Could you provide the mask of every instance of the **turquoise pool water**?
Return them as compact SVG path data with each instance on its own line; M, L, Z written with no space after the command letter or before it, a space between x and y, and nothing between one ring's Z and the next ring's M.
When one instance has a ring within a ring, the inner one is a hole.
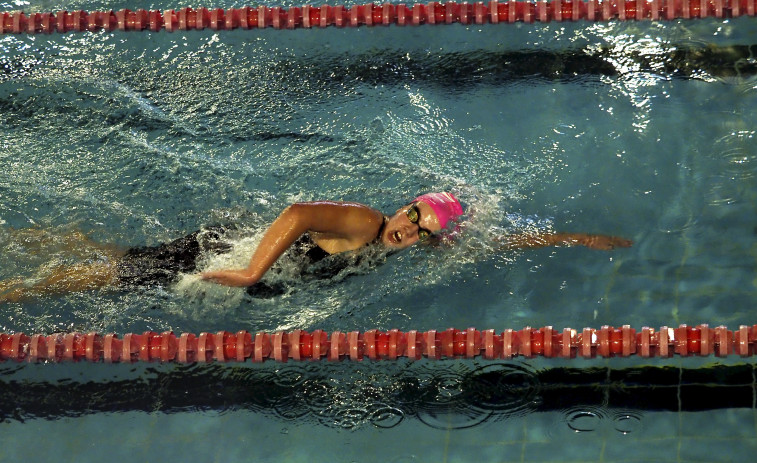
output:
M127 292L93 292L0 306L0 331L51 332L77 330L106 332L319 329L327 330L484 328L633 326L751 324L757 292L755 108L757 104L757 22L742 20L348 29L166 33L111 33L0 37L0 277L40 278L52 265L104 258L83 248L79 258L62 251L57 236L80 230L96 241L124 247L157 244L216 223L236 223L243 229L233 260L243 262L265 228L285 206L296 200L334 199L360 201L390 213L422 191L454 190L469 209L464 232L452 250L415 248L388 258L383 266L356 269L332 282L305 282L281 269L287 295L261 300L185 278L178 285ZM753 363L735 359L714 365L714 359L626 360L604 361L443 362L223 367L45 365L21 367L2 363L1 461L23 456L94 460L107 454L156 460L193 456L218 461L328 460L368 461L712 461L713 451L723 448L723 461L753 454L757 441ZM490 235L535 228L620 235L635 240L633 248L608 253L578 248L554 248L503 253L492 249ZM28 11L136 8L126 3L34 2L19 5ZM12 230L32 227L49 233L41 245L20 242ZM160 2L142 6L161 10L185 5ZM210 258L207 266L230 263Z

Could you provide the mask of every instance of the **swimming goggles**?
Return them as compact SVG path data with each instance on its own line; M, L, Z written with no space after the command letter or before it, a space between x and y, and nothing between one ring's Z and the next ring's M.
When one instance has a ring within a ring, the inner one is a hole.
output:
M424 241L431 237L431 232L424 228L419 225L420 217L420 212L415 202L407 209L406 213L408 220L413 224L418 225L418 237L419 241Z

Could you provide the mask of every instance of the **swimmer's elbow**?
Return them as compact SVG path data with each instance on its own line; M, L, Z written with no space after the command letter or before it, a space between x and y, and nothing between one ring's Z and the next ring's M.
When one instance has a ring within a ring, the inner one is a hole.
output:
M281 214L283 216L287 216L293 218L298 218L302 216L308 208L308 204L306 203L298 202L291 204L284 209Z
M312 206L307 203L295 203L286 207L279 216L274 225L282 233L287 230L291 230L300 234L305 232L307 229L311 218L314 212Z

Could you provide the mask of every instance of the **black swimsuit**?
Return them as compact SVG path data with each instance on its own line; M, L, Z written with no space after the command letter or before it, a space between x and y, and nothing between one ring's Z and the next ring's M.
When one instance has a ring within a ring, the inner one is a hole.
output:
M206 253L223 254L232 251L232 245L223 238L233 227L213 226L193 233L173 241L156 246L137 247L129 249L117 264L119 286L126 288L153 286L167 286L177 281L181 273L191 273L196 271L198 257ZM306 232L284 253L298 262L301 269L301 276L307 279L331 279L346 268L356 265L361 260L352 253L329 254L315 243L310 234ZM261 281L247 288L247 293L256 297L270 297L285 293L287 289L285 284L278 282L269 283ZM379 240L384 227L383 223L374 242ZM270 269L275 273L277 269Z
M180 273L189 273L195 271L197 258L203 253L210 252L221 254L229 252L233 246L221 239L231 228L215 226L206 229L197 231L179 239L156 246L137 247L129 249L117 264L119 284L127 288L156 285L167 285L176 281Z

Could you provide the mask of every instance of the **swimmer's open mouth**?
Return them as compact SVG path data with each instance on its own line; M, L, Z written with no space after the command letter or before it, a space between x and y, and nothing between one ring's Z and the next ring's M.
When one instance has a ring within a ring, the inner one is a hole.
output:
M396 243L400 243L402 239L402 233L399 231L395 231L393 234L393 238Z

